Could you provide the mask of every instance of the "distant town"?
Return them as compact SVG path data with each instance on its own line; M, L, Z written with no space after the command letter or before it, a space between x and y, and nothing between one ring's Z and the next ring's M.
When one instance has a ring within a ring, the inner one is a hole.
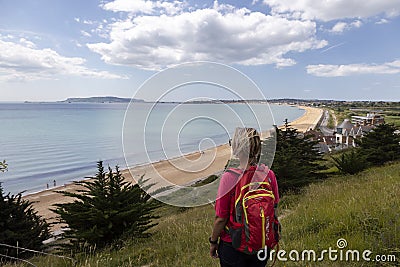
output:
M400 102L372 101L347 101L319 100L307 101L287 100L282 103L297 105L305 105L323 108L324 110L323 116L315 129L311 129L305 133L310 135L313 140L318 140L320 152L324 153L353 147L357 147L356 140L361 138L373 130L377 126L384 123L390 123L400 129ZM400 134L400 130L396 130L395 134Z
M176 101L161 101L161 103L189 103L193 104L210 103L272 103L279 104L300 105L320 107L329 106L329 107L338 106L358 107L367 106L400 106L400 101L357 101L335 100L304 99L280 98L282 99L265 99L261 100L259 99L237 100L234 99L230 100L222 99L224 100L198 100L182 102ZM128 103L132 101L137 102L153 102L140 99L125 98L110 96L96 96L94 97L80 97L68 98L64 100L57 102L66 103Z

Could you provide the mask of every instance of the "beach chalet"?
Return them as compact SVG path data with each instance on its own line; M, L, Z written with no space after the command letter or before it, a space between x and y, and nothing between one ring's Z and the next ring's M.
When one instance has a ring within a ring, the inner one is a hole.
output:
M383 115L379 114L376 112L370 112L372 113L367 113L367 115L365 116L353 116L351 117L351 121L353 124L360 125L368 126L375 125L383 124L385 122L384 117Z
M355 141L355 139L360 138L361 138L375 127L374 125L365 125L355 124L351 123L349 119L345 119L339 126L337 126L336 132L335 137L336 135L336 146L340 149L350 147L354 147L356 146Z

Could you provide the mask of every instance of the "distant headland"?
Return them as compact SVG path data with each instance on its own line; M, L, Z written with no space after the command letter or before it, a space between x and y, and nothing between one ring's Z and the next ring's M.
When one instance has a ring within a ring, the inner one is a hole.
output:
M71 97L64 100L52 102L41 101L37 102L31 101L24 101L24 103L128 103L132 102L143 103L157 103L190 104L219 104L242 103L248 104L253 103L260 104L264 103L275 104L285 104L297 106L313 106L317 107L334 106L348 106L353 108L363 106L398 106L400 102L398 101L383 101L375 100L377 101L365 100L336 100L304 99L284 98L276 99L227 99L203 100L179 101L152 101L140 99L109 96L96 96L92 97Z
M65 103L128 103L132 101L135 102L145 102L144 100L140 99L123 98L110 96L107 96L103 97L96 97L76 98L67 98L66 100L60 101L58 102Z

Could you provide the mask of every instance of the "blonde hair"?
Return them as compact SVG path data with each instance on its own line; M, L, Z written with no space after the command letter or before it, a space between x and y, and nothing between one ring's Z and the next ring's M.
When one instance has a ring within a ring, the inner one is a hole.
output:
M235 130L231 145L232 145L232 151L234 155L240 158L247 157L249 165L255 165L259 162L261 151L261 141L260 136L257 131L253 128L239 128L238 126Z

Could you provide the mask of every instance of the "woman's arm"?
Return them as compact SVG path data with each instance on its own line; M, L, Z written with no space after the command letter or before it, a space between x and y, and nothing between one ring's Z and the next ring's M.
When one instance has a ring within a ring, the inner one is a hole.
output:
M214 222L213 230L210 239L210 241L215 242L217 242L220 235L223 230L228 220L228 218L223 218L216 216ZM212 244L211 242L210 247L210 256L216 258L218 257L217 253L216 253L218 248L218 244Z
M209 240L211 241L210 248L210 255L215 258L218 257L216 252L218 247L217 241L220 235L228 221L230 214L230 210L231 196L230 192L234 186L235 180L233 174L229 173L230 172L226 172L222 175L219 186L215 206L216 215L213 226L213 230Z
M223 230L228 220L228 218L223 218L216 216L215 219L212 233L211 238L212 241L214 241L218 240L218 238Z

